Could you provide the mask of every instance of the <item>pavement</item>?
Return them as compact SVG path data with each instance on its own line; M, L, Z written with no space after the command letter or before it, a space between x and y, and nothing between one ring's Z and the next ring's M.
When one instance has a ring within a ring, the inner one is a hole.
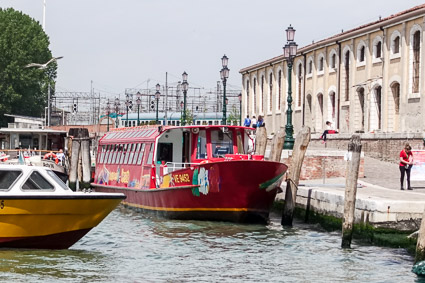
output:
M411 181L412 191L408 190L400 190L400 172L397 163L384 162L370 157L365 157L364 162L364 178L359 178L358 183L356 199L356 209L355 216L357 222L367 222L377 227L393 228L400 230L416 230L421 221L425 206L425 181ZM297 195L297 205L306 208L308 205L313 210L322 214L335 216L342 218L344 209L345 183L345 178L334 178L310 180L301 180L299 184ZM284 199L284 193L279 193L277 199Z

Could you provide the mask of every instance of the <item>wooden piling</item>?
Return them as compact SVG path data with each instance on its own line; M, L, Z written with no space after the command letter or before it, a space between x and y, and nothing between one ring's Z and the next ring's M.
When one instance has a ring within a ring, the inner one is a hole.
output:
M77 181L78 169L79 158L80 144L80 140L78 139L73 138L71 150L72 150L71 161L69 172L69 186L74 192L77 188L77 184L76 186Z
M274 136L272 142L270 155L269 160L272 161L280 162L282 153L285 135L285 132L283 131L278 131Z
M425 259L425 209L422 218L418 236L416 248L415 259L415 263L419 262L420 261L424 261Z
M84 189L90 188L91 172L91 167L90 146L90 140L88 137L86 138L81 139L81 146L82 166L82 179L81 188Z
M289 172L287 182L285 197L285 201L283 209L282 218L281 224L285 226L292 226L294 212L296 200L297 191L297 187L299 183L299 179L304 156L311 138L311 133L309 127L304 126L299 132L296 137L294 147L292 152L291 163L289 167Z
M344 212L344 216L342 230L342 241L341 248L350 248L352 238L354 221L355 217L355 207L357 188L357 183L359 170L361 151L362 146L361 141L359 135L353 135L350 140L348 147L347 161L346 172L346 186L345 193Z
M89 144L89 136L88 129L84 128L72 128L69 130L69 134L72 138L71 157L71 161L69 173L69 185L71 189L75 191L77 188L77 181L87 181L88 184L90 184L90 178L86 175L90 176L90 171L91 163L90 165ZM86 155L88 152L89 157L85 156L83 162L83 155ZM84 174L82 173L88 170L88 173ZM85 183L81 186L85 188ZM81 144L84 143L84 146Z
M267 142L267 135L266 128L264 127L258 127L256 130L255 149L255 154L261 155L265 155Z

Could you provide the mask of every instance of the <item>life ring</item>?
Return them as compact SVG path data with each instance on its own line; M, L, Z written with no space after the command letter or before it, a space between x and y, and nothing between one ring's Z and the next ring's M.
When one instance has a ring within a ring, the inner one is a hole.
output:
M57 158L57 157L54 153L50 152L50 153L45 154L43 158L43 159L47 159L51 158L54 159L52 158Z
M192 128L192 133L194 134L198 134L199 132L199 128Z

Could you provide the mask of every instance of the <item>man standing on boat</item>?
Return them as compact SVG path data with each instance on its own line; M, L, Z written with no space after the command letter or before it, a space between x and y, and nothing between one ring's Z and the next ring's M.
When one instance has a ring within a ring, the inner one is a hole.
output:
M248 114L244 121L244 126L246 127L250 127L251 125L251 118L250 120L249 116Z

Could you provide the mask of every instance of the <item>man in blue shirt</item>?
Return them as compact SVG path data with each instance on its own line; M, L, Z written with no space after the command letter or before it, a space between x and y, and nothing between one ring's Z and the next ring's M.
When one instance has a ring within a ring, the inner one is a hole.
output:
M249 116L248 114L244 121L244 126L246 127L250 127L251 125L251 121L249 117Z

